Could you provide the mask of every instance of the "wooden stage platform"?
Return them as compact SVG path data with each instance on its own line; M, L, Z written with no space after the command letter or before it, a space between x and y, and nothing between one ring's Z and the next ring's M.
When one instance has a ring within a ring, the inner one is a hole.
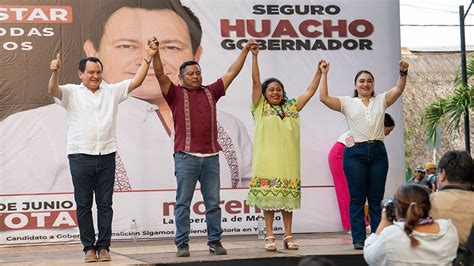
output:
M141 240L137 242L123 241L113 241L111 248L112 262L88 263L88 265L189 265L211 266L209 265L230 266L236 265L251 266L256 265L260 266L297 265L303 257L312 256L324 257L332 261L336 265L366 265L361 251L354 250L351 241L351 236L344 232L329 233L295 234L295 239L300 245L300 250L296 251L283 250L282 235L277 235L277 252L266 252L263 248L264 244L263 240L258 240L256 235L246 236L223 236L223 245L228 251L228 255L220 256L210 255L207 248L205 237L191 237L190 246L191 256L186 258L179 258L175 256L176 249L172 239L152 240ZM0 248L0 265L78 265L83 264L83 256L82 247L79 243L71 244L38 245L32 246L8 246Z

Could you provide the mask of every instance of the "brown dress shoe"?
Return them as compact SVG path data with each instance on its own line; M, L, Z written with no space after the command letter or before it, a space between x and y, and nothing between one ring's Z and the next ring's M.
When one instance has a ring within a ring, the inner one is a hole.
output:
M111 261L111 257L108 250L106 249L100 249L98 255L98 261L102 262L107 261Z
M87 251L85 254L85 256L84 260L86 263L93 262L97 262L98 260L96 253L96 251L92 249L88 250Z

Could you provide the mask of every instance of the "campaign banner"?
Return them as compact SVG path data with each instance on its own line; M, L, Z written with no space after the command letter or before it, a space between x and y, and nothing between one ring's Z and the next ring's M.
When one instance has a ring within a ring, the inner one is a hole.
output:
M355 73L363 69L371 71L375 77L375 93L380 94L394 86L398 77L398 63L400 56L399 2L390 0L276 1L162 0L28 0L21 1L3 0L0 7L0 105L0 245L79 241L73 189L66 149L67 131L65 109L47 93L51 61L59 52L62 61L60 84L79 84L78 63L81 58L95 56L103 62L103 80L113 84L133 77L143 60L144 48L148 39L155 36L160 43L160 52L166 74L176 83L180 64L191 59L200 63L204 84L213 82L224 75L249 39L255 39L260 47L259 59L261 79L275 77L282 81L289 99L305 92L315 73L321 57L331 64L328 79L330 95L347 96L353 94ZM114 193L113 239L129 239L134 234L140 239L172 238L175 231L174 213L176 190L171 132L173 128L171 113L151 67L145 80L119 107L117 118L117 166ZM217 108L220 154L222 226L225 234L256 234L256 218L262 211L245 204L252 172L252 145L254 124L251 112L251 58L250 54L243 68L218 103ZM342 231L334 185L327 159L329 151L340 135L348 130L343 114L328 109L320 101L317 92L300 113L301 133L301 160L302 208L294 212L293 233ZM390 164L385 196L390 197L404 179L404 161L402 103L400 99L386 111L395 119L396 129L384 140ZM191 235L206 235L204 207L198 184L191 208ZM281 217L277 214L274 231L283 234ZM137 229L131 230L132 219L136 221Z
M73 242L79 240L73 194L66 194L4 197L0 206L0 226L3 244L13 244L55 242ZM154 191L152 192L118 192L114 194L114 217L112 238L119 240L132 240L134 235L139 240L165 237L170 238L174 236L175 230L175 222L174 211L176 204L174 200L175 191ZM302 208L312 210L307 212L299 211L295 213L295 220L294 229L298 231L314 232L339 230L339 224L330 222L339 219L336 204L320 204L315 206L312 202L336 202L332 186L325 189L304 187L302 191ZM254 208L245 204L247 189L223 189L220 204L222 212L222 227L224 234L232 235L247 234L257 234L257 219L261 212L260 208ZM190 209L191 235L206 235L205 208L200 191L197 190ZM281 215L277 212L273 229L275 233L283 233L284 229ZM95 206L93 212L95 221L97 220ZM131 221L135 221L137 228L133 228ZM142 205L132 206L138 202Z

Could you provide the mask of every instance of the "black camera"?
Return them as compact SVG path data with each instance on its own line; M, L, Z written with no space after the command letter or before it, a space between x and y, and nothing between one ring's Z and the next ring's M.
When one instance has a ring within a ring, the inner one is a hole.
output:
M384 199L383 201L382 199L381 205L382 209L385 208L388 220L392 222L396 220L395 211L394 201L391 199Z

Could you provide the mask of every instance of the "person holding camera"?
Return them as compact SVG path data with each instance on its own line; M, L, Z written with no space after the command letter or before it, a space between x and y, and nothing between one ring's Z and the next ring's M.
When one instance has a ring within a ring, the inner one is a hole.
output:
M456 256L456 251L459 243L457 235L456 229L450 220L442 219L433 220L429 215L431 209L430 196L429 192L425 187L415 184L406 184L399 188L392 200L382 202L382 218L377 230L366 239L364 247L364 258L369 265L450 265Z

